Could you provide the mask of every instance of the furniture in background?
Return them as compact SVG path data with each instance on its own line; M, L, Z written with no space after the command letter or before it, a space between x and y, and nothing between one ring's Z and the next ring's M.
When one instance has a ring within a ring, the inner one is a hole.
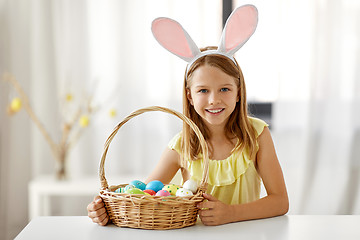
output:
M96 176L92 177L87 177L76 179L63 180L59 181L52 175L48 175L44 176L40 176L31 181L28 186L29 198L29 221L39 216L51 216L51 199L58 197L76 196L77 197L93 197L99 194L100 184L99 177ZM132 175L125 175L113 178L112 176L109 180L109 185L121 184L128 183L133 180L137 179L142 180L144 177ZM181 184L181 175L179 170L171 182L175 184Z

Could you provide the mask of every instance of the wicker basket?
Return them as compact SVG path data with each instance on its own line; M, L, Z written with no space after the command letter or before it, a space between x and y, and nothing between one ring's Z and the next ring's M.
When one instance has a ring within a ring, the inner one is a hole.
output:
M202 194L206 189L206 184L208 176L208 149L205 141L198 127L192 121L182 114L167 108L161 107L149 107L147 108L139 109L128 116L121 122L116 127L106 141L103 154L100 162L99 175L101 183L100 195L104 201L107 212L110 218L115 225L121 227L126 227L146 229L157 229L161 230L181 228L194 225L197 221L198 209L195 205L204 200ZM190 197L181 197L171 196L167 197L144 195L135 194L117 193L113 192L116 188L128 185L124 184L113 186L109 186L105 177L104 167L106 155L110 144L112 140L123 125L132 118L146 112L151 112L153 111L159 111L172 114L178 117L188 124L196 134L199 139L204 159L204 168L203 177L198 189L197 193Z

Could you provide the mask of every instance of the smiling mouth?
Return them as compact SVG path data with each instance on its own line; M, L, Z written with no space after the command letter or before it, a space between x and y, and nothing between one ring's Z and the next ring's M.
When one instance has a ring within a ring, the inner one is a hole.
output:
M206 109L206 111L212 114L217 114L225 110L223 109L225 108L220 108L222 109Z

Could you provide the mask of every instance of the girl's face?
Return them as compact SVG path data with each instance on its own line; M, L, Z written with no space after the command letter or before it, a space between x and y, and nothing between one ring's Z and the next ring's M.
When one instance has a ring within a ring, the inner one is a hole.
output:
M225 73L218 68L206 64L201 66L194 71L191 78L191 83L189 89L187 89L187 97L189 101L194 107L195 111L200 115L209 129L216 126L225 127L230 115L234 110L238 101L239 101L238 88L233 77Z

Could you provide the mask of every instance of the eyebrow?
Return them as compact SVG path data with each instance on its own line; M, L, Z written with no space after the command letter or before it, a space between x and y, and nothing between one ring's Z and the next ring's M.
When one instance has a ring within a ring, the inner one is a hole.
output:
M196 85L193 87L198 88L206 88L209 86L205 85ZM219 87L222 87L233 86L235 85L231 84L227 83L227 84L220 85Z
M225 84L220 86L223 86L221 87L228 86L234 86L234 84Z
M196 85L193 87L198 88L206 88L208 86L204 85Z

